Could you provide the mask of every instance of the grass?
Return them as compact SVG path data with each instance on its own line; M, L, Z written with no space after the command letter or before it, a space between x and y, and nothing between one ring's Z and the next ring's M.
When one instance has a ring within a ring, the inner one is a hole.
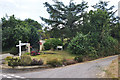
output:
M118 68L119 70L118 65L118 59L114 59L116 60L113 60L111 64L110 64L105 72L106 72L106 77L109 78L118 78L118 70L119 72ZM120 64L119 65L120 67Z
M32 59L37 58L35 59L40 59L44 60L45 65L47 61L57 58L59 60L61 60L65 58L66 59L75 59L73 58L77 56L76 55L68 53L67 51L43 51L42 50L41 55L33 56L31 56ZM56 53L54 54L43 54L45 53Z
M118 61L118 77L120 80L120 56L119 54Z

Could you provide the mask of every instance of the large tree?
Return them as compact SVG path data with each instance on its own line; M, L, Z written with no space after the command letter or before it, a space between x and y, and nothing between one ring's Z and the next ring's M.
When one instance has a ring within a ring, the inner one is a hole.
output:
M26 19L25 21L19 20L21 19L16 19L14 15L13 15L9 17L3 17L2 20L2 44L3 50L11 49L12 47L16 47L16 46L18 43L20 39L22 42L29 42L31 45L32 46L36 48L38 48L38 44L39 38L40 37L38 33L39 32L37 31L42 29L42 26L37 22L31 19Z
M105 56L117 53L118 49L118 41L112 37L110 33L112 29L113 32L113 28L111 27L114 27L114 30L118 29L118 26L120 24L117 24L116 23L118 20L116 16L114 16L115 12L111 11L113 7L111 7L107 9L107 6L108 2L106 2L100 1L99 3L93 6L96 9L94 10L90 10L88 14L84 15L84 20L83 25L81 31L83 33L78 34L75 38L74 37L72 41L71 39L71 44L70 42L68 48L73 52L71 53L82 54L93 54L93 53L99 56ZM114 25L118 25L116 26ZM118 36L117 34L116 36Z
M52 37L67 38L71 38L75 36L77 32L81 31L80 30L80 26L78 26L79 23L80 25L82 21L82 17L84 13L86 8L88 8L87 3L83 1L79 4L75 4L72 0L70 1L69 5L64 5L64 3L62 2L58 2L60 1L55 0L53 5L52 5L47 2L44 3L45 7L47 7L47 11L50 15L50 18L48 19L41 17L41 19L47 23L47 24L51 26Z

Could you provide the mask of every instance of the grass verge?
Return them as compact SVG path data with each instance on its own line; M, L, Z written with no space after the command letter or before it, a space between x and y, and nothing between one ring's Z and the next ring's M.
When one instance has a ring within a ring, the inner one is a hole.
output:
M45 51L41 52L41 55L33 56L31 56L32 59L36 58L37 59L42 59L46 65L46 62L56 58L57 59L61 60L65 58L66 59L75 59L73 58L77 56L75 54L71 54L66 51ZM53 54L43 54L45 53L55 53Z
M112 63L108 66L107 70L105 71L106 72L105 77L107 77L107 78L118 78L118 72L119 70L118 70L119 68L118 67L120 67L120 63L118 64L118 58L112 61ZM119 66L118 66L119 65Z

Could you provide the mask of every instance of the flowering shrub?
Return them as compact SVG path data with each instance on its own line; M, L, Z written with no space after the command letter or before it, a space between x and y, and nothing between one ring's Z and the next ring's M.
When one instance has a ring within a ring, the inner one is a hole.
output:
M31 51L31 56L41 55L40 54L40 53L33 51Z
M43 60L42 59L38 60L37 59L33 59L31 63L31 65L43 65Z

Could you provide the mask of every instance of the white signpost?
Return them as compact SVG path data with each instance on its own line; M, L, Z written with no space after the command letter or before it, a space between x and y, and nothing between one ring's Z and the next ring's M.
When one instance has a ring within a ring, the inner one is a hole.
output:
M30 43L21 43L21 41L19 41L19 45L16 45L16 47L19 47L19 57L21 57L21 46L28 45Z

